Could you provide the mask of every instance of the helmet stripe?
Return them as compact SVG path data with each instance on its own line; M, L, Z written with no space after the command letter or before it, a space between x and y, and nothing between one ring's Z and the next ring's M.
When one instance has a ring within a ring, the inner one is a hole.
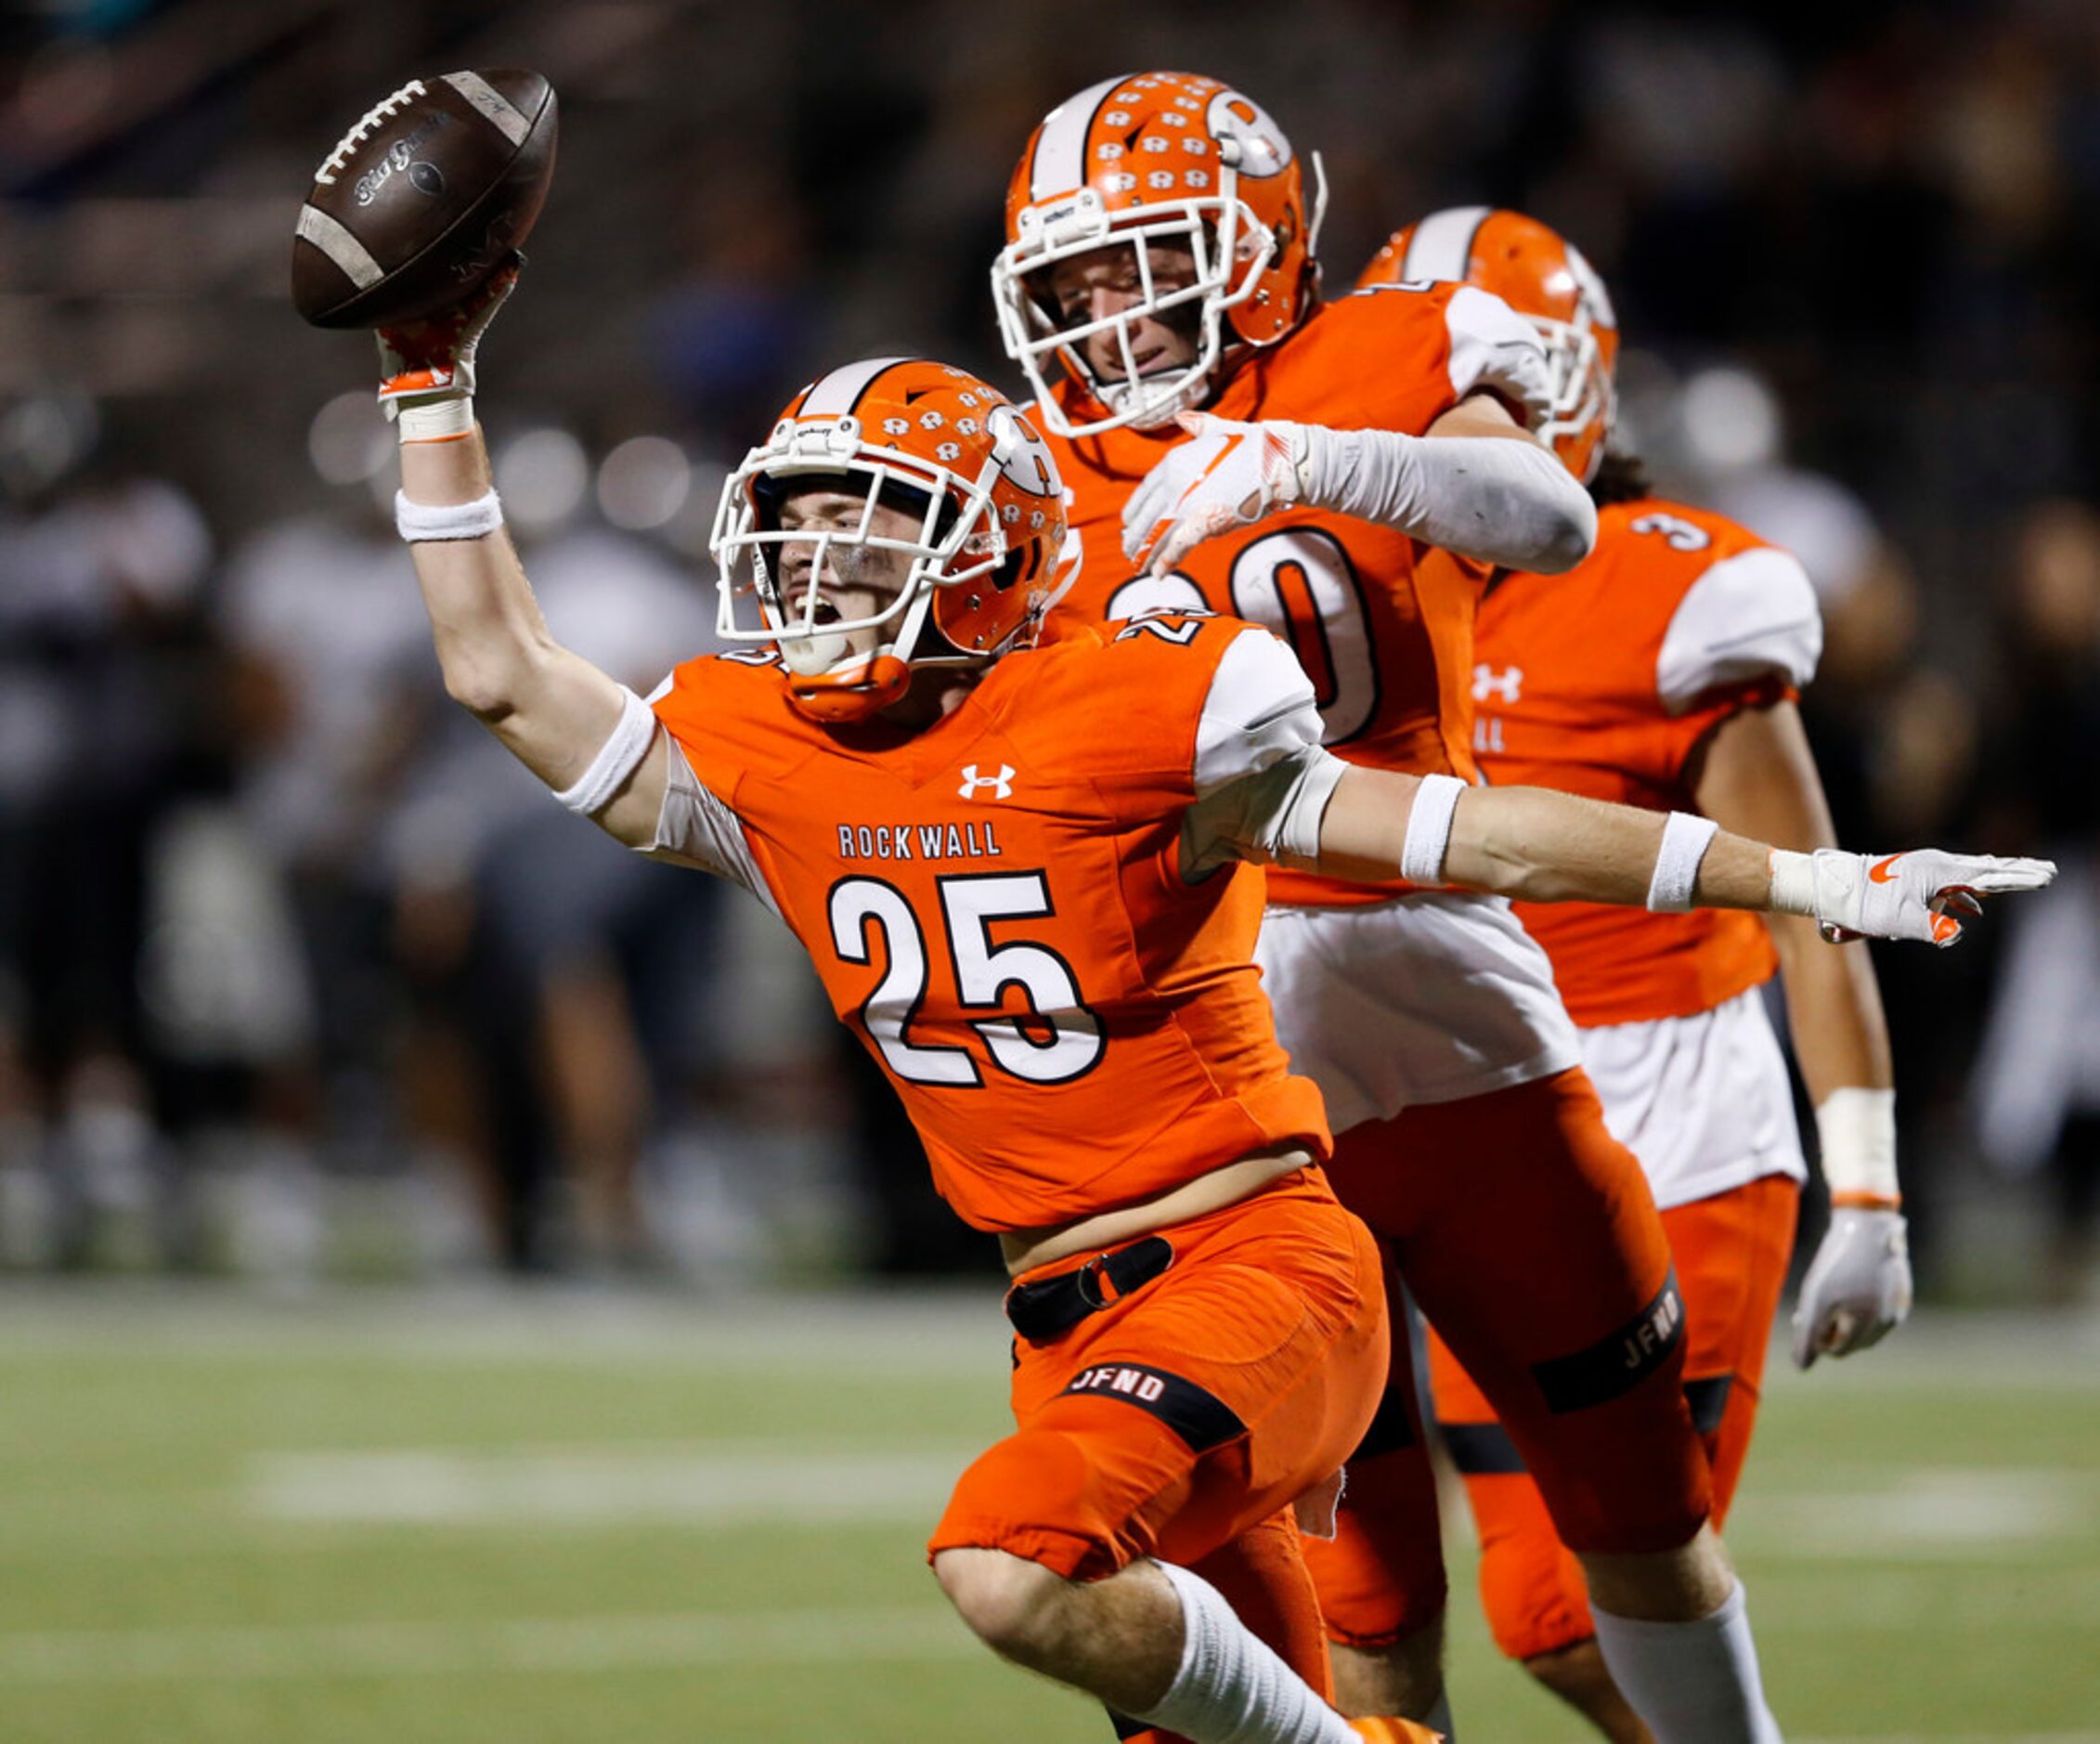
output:
M1107 96L1134 75L1120 75L1086 88L1052 111L1043 124L1031 171L1030 198L1032 202L1072 191L1085 185L1088 178L1086 143L1095 118Z
M817 381L796 415L802 418L841 417L851 413L875 379L892 367L914 360L905 357L886 357L842 366Z
M1466 280L1474 238L1493 209L1484 205L1449 208L1432 214L1417 223L1399 276L1406 280Z

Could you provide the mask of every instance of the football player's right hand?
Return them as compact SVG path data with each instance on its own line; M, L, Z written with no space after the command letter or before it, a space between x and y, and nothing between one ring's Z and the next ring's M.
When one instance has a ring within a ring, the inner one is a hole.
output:
M1772 857L1771 907L1776 911L1814 917L1824 938L1834 943L1860 937L1917 940L1944 947L1956 943L1963 930L1958 915L1979 915L1982 896L2043 888L2057 875L2055 862L2041 859L1973 855L1925 850L1878 856L1825 849L1805 854L1776 851Z
M1912 1303L1912 1284L1904 1217L1893 1208L1834 1208L1829 1228L1804 1279L1793 1321L1793 1360L1805 1371L1823 1355L1838 1358L1873 1347L1905 1320Z
M391 422L408 415L402 439L413 439L415 414L471 399L475 384L475 356L479 341L515 286L525 259L515 253L469 298L458 306L426 319L375 331L382 370L378 397L382 412Z
M1172 449L1140 482L1126 502L1121 515L1124 556L1156 576L1171 570L1199 542L1295 505L1303 493L1298 465L1306 449L1301 425L1278 421L1258 423L1235 423L1207 413L1184 411L1176 422L1196 439Z

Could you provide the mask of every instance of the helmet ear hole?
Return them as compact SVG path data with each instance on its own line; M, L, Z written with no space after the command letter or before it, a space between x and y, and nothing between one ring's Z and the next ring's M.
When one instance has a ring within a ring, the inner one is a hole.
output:
M1032 548L1013 550L999 565L990 578L994 590L1002 593L1011 590L1016 583L1023 579L1024 568L1028 567Z

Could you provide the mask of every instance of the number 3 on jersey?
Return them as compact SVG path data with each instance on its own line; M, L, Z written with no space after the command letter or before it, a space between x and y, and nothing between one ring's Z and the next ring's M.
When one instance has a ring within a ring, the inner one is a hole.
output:
M1003 1014L971 1022L998 1070L1031 1084L1055 1085L1077 1079L1096 1065L1106 1046L1100 1020L1084 1005L1068 963L1048 946L1023 942L993 943L992 924L1054 914L1043 872L943 876L936 880L947 954L962 1007ZM983 1084L977 1061L966 1048L914 1043L909 1032L927 999L931 966L925 930L908 899L895 887L870 877L849 877L832 887L828 906L834 946L844 962L873 964L872 931L882 934L885 972L860 1009L860 1021L891 1071L914 1083L975 1087ZM1019 987L1030 1007L1024 1015L1004 1015L1006 990Z
M1643 514L1630 521L1630 530L1636 534L1660 535L1666 545L1676 551L1689 553L1705 549L1713 543L1711 535L1695 524L1681 517L1658 512Z

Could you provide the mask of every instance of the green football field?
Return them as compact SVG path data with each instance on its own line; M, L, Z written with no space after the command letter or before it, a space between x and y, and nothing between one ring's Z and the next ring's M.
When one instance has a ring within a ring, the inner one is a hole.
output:
M1003 1426L1004 1340L991 1293L730 1306L573 1293L353 1294L284 1302L223 1293L19 1287L0 1299L0 1740L155 1744L849 1740L854 1744L1107 1744L1108 1730L1090 1705L993 1663L944 1612L918 1549L954 1473ZM2090 1321L1925 1319L1862 1360L1776 1375L1732 1539L1750 1588L1770 1690L1792 1738L2100 1744L2100 1326ZM1492 1655L1461 1572L1452 1674L1467 1744L1585 1736Z

